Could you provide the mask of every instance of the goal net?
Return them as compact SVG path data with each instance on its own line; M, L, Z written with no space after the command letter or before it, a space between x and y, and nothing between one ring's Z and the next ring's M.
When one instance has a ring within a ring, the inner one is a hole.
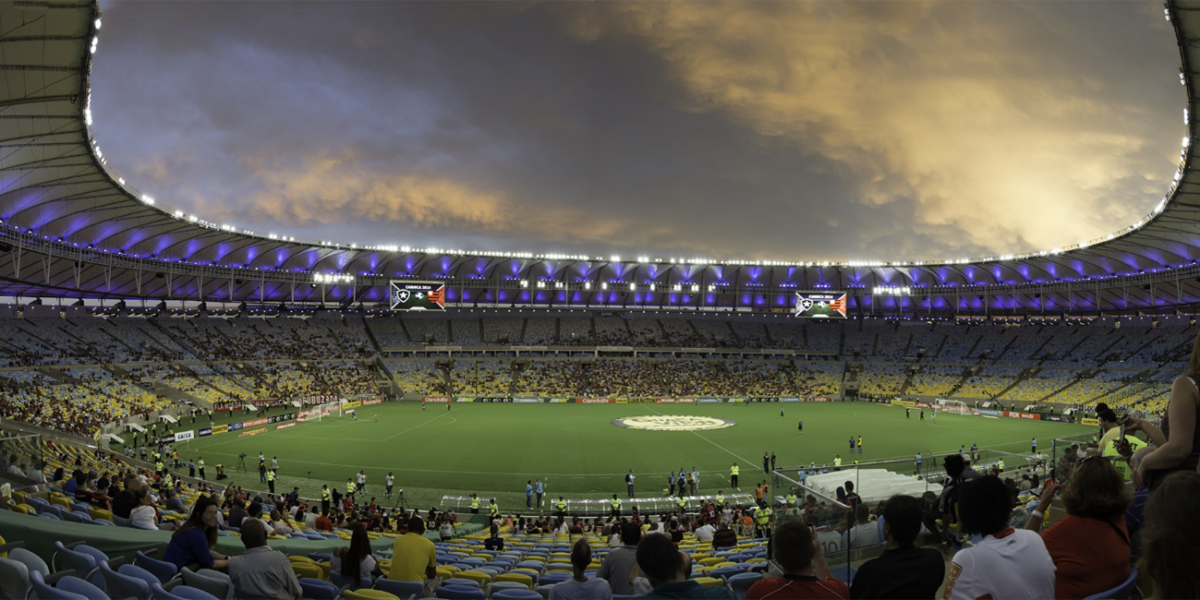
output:
M967 416L974 414L971 409L965 402L957 400L938 400L937 408L945 412Z

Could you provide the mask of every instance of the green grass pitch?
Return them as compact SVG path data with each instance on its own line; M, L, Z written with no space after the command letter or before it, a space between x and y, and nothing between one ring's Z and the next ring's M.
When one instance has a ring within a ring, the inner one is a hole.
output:
M358 409L359 419L335 417L239 439L236 433L203 438L178 446L181 458L204 456L211 480L218 462L226 465L234 483L253 489L265 489L255 470L257 453L279 458L280 470L277 492L299 486L303 495L316 498L323 483L344 489L346 479L363 467L368 475L368 495L382 497L384 476L391 470L409 505L425 508L438 503L443 494L495 496L504 511L524 506L524 482L539 477L546 483L548 496L574 498L625 497L624 474L633 468L639 496L660 495L670 470L699 468L702 493L728 488L729 467L736 461L741 467L741 488L749 492L762 477L762 453L776 452L779 468L829 463L840 453L846 466L856 458L865 461L912 458L917 451L925 454L955 451L962 445L1028 454L1031 437L1039 438L1039 451L1049 453L1051 438L1097 431L1093 426L939 414L936 421L919 421L917 409L907 419L903 408L864 403L673 404L491 404L455 403L448 412L445 404L387 403ZM645 431L613 426L612 419L656 414L713 416L738 422L730 428L696 432ZM850 457L848 438L863 435L865 452ZM248 474L231 468L242 452L247 453ZM797 433L798 419L804 420L804 434Z

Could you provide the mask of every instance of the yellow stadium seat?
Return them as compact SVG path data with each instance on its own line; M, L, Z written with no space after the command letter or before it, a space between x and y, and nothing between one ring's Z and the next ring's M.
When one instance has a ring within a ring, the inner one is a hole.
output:
M50 503L57 505L62 506L70 510L71 506L71 502L64 496L58 495L53 495L50 499Z
M27 504L17 504L14 508L14 512L21 512L28 515L36 515L36 510L31 506Z
M447 565L443 565L436 568L438 577L444 579L449 579L454 578L456 573L459 572L457 568Z
M704 587L720 587L725 585L724 580L710 577L697 577L692 580Z
M523 584L532 590L533 588L533 579L528 575L521 573L512 572L501 574L495 577L495 582L514 582Z
M111 511L104 509L95 508L89 507L88 510L89 516L94 520L106 520L112 522L113 520Z
M470 579L475 581L480 584L481 587L485 587L487 584L492 582L492 578L490 574L472 570L462 571L454 575L455 578Z
M347 590L341 593L341 597L347 600L401 600L398 596L379 590L367 588L363 588L356 591Z
M710 567L718 564L724 562L724 558L714 557L709 557L697 561L703 566Z
M735 566L739 563L729 562L719 562L711 566L715 568L720 568L732 566Z
M321 568L313 563L307 563L292 561L291 567L298 578L309 578L321 580L325 580L325 575Z

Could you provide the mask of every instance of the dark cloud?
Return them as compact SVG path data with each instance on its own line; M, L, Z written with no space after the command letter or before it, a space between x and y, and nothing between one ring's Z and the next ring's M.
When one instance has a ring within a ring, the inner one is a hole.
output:
M1178 52L1168 23L1145 3L709 2L501 3L113 3L104 3L104 25L93 71L94 130L111 165L160 202L241 227L317 239L449 248L724 258L871 259L983 256L1072 244L1125 226L1151 210L1167 187L1177 159L1184 97L1177 81Z

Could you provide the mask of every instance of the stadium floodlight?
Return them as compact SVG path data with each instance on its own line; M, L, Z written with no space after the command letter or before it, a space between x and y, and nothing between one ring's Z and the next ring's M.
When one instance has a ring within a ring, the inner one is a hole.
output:
M546 285L544 281L538 281L537 284L537 288L541 289L545 289Z
M707 287L708 292L712 292L715 291L716 286L711 284Z
M528 281L523 279L519 281L522 288L527 288L528 286Z
M604 282L605 283L601 283L601 289L603 290L607 290L608 288L608 283Z
M100 18L96 18L98 19L95 19L94 24L95 29L100 29L102 24L102 22Z
M649 284L649 291L653 292L656 291L656 286L654 283L650 283L652 284Z
M697 284L693 284L691 290L693 292L699 292L701 287Z
M184 217L184 213L180 210L176 210L175 212L174 210L174 216L178 218L182 218Z
M591 282L585 282L584 285L584 289L586 290L590 290L592 289L592 285Z
M672 290L676 292L682 291L682 286L678 284L677 284L673 286Z
M612 255L610 258L610 262L620 262L622 258L618 255Z
M637 287L635 283L631 283L629 287L629 291L636 291Z
M143 194L141 198L142 202L148 205L155 205L155 200L151 196ZM122 182L123 184L123 179Z
M649 257L642 255L644 256L639 256L637 259L638 262L643 262L641 263L649 262Z

